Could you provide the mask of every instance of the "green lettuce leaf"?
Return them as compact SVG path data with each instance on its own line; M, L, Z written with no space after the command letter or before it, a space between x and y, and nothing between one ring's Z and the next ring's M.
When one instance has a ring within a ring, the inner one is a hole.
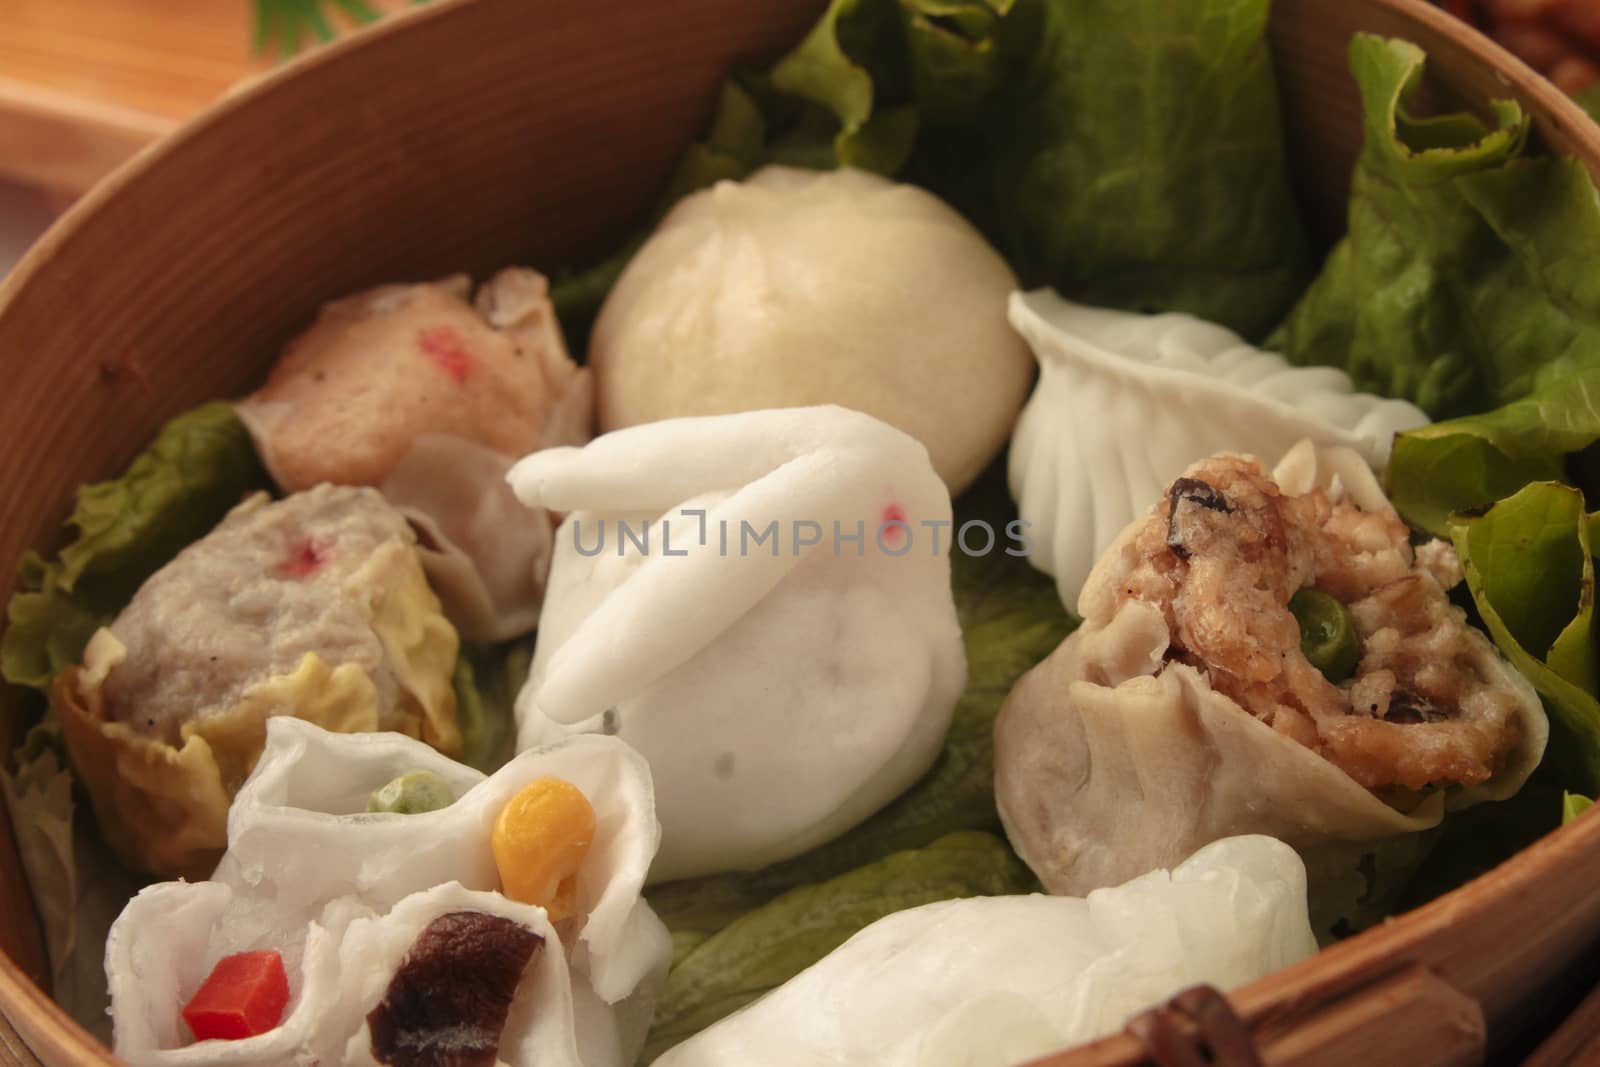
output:
M1531 483L1480 513L1451 516L1447 530L1461 558L1475 609L1500 651L1535 686L1550 713L1552 730L1546 759L1514 798L1452 814L1443 824L1439 843L1405 893L1405 907L1417 906L1492 869L1558 826L1581 798L1566 793L1575 786L1588 795L1600 784L1600 665L1597 661L1593 598L1592 516L1586 515L1583 493L1554 481Z
M43 928L51 972L51 993L55 1000L95 1037L108 1044L112 1039L104 962L104 948L111 924L147 880L126 871L100 836L87 806L76 802L65 747L54 715L32 728L14 755L15 773L0 771L0 796L10 814L19 854Z
M807 36L768 71L736 78L760 112L765 136L754 152L740 154L750 169L768 162L823 169L848 166L890 176L906 167L926 122L976 121L1015 53L1003 52L998 37L1002 19L1018 0L834 0ZM720 107L711 140L726 129L727 110Z
M1366 139L1353 175L1347 233L1329 257L1320 276L1268 344L1296 362L1342 367L1362 390L1412 400L1437 418L1480 411L1525 395L1530 385L1529 349L1543 354L1543 336L1525 333L1540 316L1516 314L1520 301L1540 302L1539 286L1469 198L1467 179L1505 167L1523 151L1530 120L1514 101L1495 102L1491 127L1468 113L1418 119L1404 105L1424 74L1425 53L1412 43L1358 34L1349 46L1350 65L1363 99Z
M1513 101L1495 103L1492 127L1466 113L1416 119L1404 103L1423 76L1425 57L1413 44L1361 35L1352 40L1349 59L1363 97L1367 137L1353 177L1348 229L1318 278L1270 343L1296 362L1337 366L1347 370L1361 389L1411 399L1445 421L1400 435L1388 471L1392 499L1408 522L1441 536L1447 533L1449 515L1504 499L1531 482L1563 478L1568 458L1600 440L1600 201L1589 173L1575 160L1524 156L1529 119Z
M1506 388L1527 392L1495 410L1425 427L1398 438L1389 476L1397 505L1408 519L1436 531L1447 513L1486 505L1533 481L1562 477L1570 458L1600 441L1600 198L1587 171L1573 159L1527 159L1460 181L1466 199L1504 245L1507 258L1497 266L1481 265L1487 290L1478 298L1474 334L1506 355Z
M1315 282L1268 344L1295 362L1342 366L1361 390L1412 400L1436 418L1490 407L1499 383L1490 378L1496 353L1479 348L1464 325L1477 263L1503 258L1486 223L1469 208L1456 178L1506 164L1521 152L1529 121L1514 101L1495 104L1493 129L1470 114L1418 119L1405 110L1405 101L1421 80L1427 54L1411 43L1360 33L1350 40L1350 65L1362 97L1366 137L1350 183L1349 227Z
M984 229L1029 285L1051 284L1077 299L1129 308L1191 311L1257 338L1280 320L1310 271L1287 176L1276 91L1265 36L1268 0L1135 0L1114 6L1101 0L834 0L806 38L768 71L737 76L725 88L709 138L688 151L651 221L687 192L772 162L818 168L852 166L919 182L952 201ZM556 307L570 339L584 337L603 296L637 246L638 238L605 263L555 286Z
M889 175L899 170L909 154L916 132L916 114L908 107L879 109L877 78L851 54L878 57L889 47L884 39L894 32L895 5L884 0L835 0L806 37L773 67L766 80L772 90L819 107L831 115L838 132L821 144L813 134L819 124L801 119L787 139L779 138L768 157L804 165L851 166Z
M906 793L844 835L801 856L752 872L737 872L672 883L648 891L650 903L673 931L679 956L744 913L797 886L829 879L898 851L922 847L956 830L988 830L999 826L993 795L993 721L1016 679L1052 652L1077 624L1062 608L1052 580L1021 559L998 550L982 557L956 552L952 558L952 583L968 664L968 685L956 707L944 747L932 768ZM957 523L982 517L999 532L1014 518L1001 471L994 470L962 499Z
M525 640L497 644L462 642L453 681L457 702L457 715L462 737L462 762L486 774L493 774L515 754L516 728L514 714L515 700L531 667L533 646Z
M898 5L900 31L904 39L905 93L911 107L934 132L929 137L937 137L940 129L970 125L983 119L987 103L1026 46L1013 35L1001 38L1002 21L1018 6L1019 0L922 0Z
M0 760L0 795L10 816L20 858L42 925L53 979L59 979L76 944L75 904L78 898L73 839L73 778L59 744L59 735L52 726L34 728L17 752L15 774L7 774Z
M894 912L943 900L982 895L1006 895L1033 892L1039 888L1031 873L1000 839L988 833L962 832L946 836L921 849L897 853L817 885L795 889L730 923L677 962L659 999L642 1061L647 1063L675 1045L795 976L871 923Z
M1591 794L1600 788L1600 706L1594 622L1594 568L1584 496L1579 490L1552 481L1531 484L1479 514L1459 514L1450 519L1450 535L1463 564L1469 589L1481 619L1499 649L1539 692L1551 714L1552 733L1546 761L1560 770L1562 782Z
M31 550L20 561L17 588L7 606L7 627L0 639L0 674L7 682L47 692L57 672L78 661L91 635L109 621L126 601L119 591L101 591L91 582L74 594L61 589L58 579L60 563L48 563Z
M1028 286L1049 284L1074 300L1136 310L1188 311L1258 339L1279 321L1310 275L1304 240L1287 178L1277 94L1265 35L1267 0L1128 0L1021 0L997 29L1000 54L1012 57L1009 74L969 127L929 129L910 173L963 208L995 241Z
M1568 792L1564 794L1562 820L1563 825L1572 821L1589 809L1594 804L1593 800L1585 796Z
M1579 105L1593 118L1600 123L1600 81L1577 93L1574 98Z
M825 170L847 165L891 175L903 166L916 131L915 114L905 106L875 115L878 78L846 50L846 39L858 54L893 51L885 40L898 7L894 0L835 0L805 39L766 72L737 74L724 81L707 136L687 149L646 218L644 230L652 229L680 199L722 180L740 180L765 163L779 163ZM641 231L605 260L583 271L566 273L552 285L552 300L569 346L581 359L603 300L647 235Z
M212 402L172 419L120 478L81 487L69 524L77 534L53 562L29 552L20 563L18 588L7 607L8 626L0 640L0 673L9 682L45 691L58 670L77 661L93 630L110 621L149 576L187 545L207 533L246 493L271 487L247 433L228 402Z
M1481 507L1511 495L1532 482L1562 479L1565 468L1560 455L1513 458L1492 445L1492 429L1496 423L1542 418L1538 412L1527 410L1540 402L1529 399L1492 413L1439 423L1397 436L1387 473L1389 497L1400 514L1412 526L1438 536L1448 536L1450 515ZM1560 395L1550 399L1562 402Z

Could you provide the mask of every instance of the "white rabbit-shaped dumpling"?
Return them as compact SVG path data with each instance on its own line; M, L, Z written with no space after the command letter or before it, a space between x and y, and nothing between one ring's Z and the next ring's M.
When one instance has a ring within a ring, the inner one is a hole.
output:
M542 1019L533 1059L518 1058L503 1044L500 1058L509 1063L628 1064L637 1052L670 956L670 936L639 894L659 838L648 767L638 754L611 737L576 737L540 751L525 751L489 778L398 734L339 735L287 718L270 722L265 750L230 811L228 852L210 881L152 886L131 902L112 928L106 959L118 1053L135 1064L326 1062L365 1062L346 1049L392 974L398 955L434 917L459 910L508 917L544 938L542 953L530 962L530 976L558 966L561 980L541 978ZM594 840L574 879L571 916L552 924L544 909L503 897L491 839L493 823L512 797L536 779L554 777L578 787L595 811ZM279 1026L257 1037L196 1049L177 1023L177 1011L221 957L263 948L280 952L290 981L291 1002ZM416 770L436 774L454 799L445 807L416 814L368 813L371 792ZM349 1002L350 990L379 984L369 1002ZM375 954L387 961L387 971L360 963ZM510 1036L518 1017L515 1006L506 1031Z
M1055 577L1063 605L1072 609L1091 569L1117 535L1192 462L1224 450L1255 455L1271 466L1301 439L1355 450L1377 471L1385 466L1396 433L1428 423L1427 415L1408 402L1356 392L1347 374L1333 367L1292 367L1282 356L1253 347L1224 327L1181 313L1146 315L1075 304L1046 289L1011 295L1010 324L1033 346L1041 376L1015 429L1008 461L1011 492L1034 537L1033 565Z
M872 417L836 407L815 407L663 421L605 435L582 449L545 450L520 462L509 477L524 504L572 513L560 529L532 673L517 702L520 747L534 746L573 732L614 732L650 761L663 837L651 881L757 867L794 855L842 833L911 785L936 756L965 680L965 661L950 585L951 500L919 442Z

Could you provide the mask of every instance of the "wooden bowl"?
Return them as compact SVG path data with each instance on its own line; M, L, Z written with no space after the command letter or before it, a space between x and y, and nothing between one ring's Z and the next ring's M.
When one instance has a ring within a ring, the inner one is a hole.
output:
M0 520L0 596L9 596L22 550L53 546L76 485L117 473L165 419L202 401L247 390L324 299L376 284L525 262L552 267L599 257L638 222L682 147L702 130L724 71L734 62L771 57L796 41L820 11L822 0L704 0L610 5L583 0L441 0L352 41L328 48L232 97L114 175L53 229L0 287L1 477L9 504ZM1238 992L1231 1001L1272 1063L1471 1063L1488 1035L1503 1035L1600 934L1600 818L1584 818L1452 895ZM1570 101L1503 50L1419 0L1278 0L1271 28L1297 180L1307 214L1329 237L1337 233L1360 136L1360 107L1345 68L1346 39L1357 28L1406 37L1427 48L1436 92L1480 106L1492 96L1516 96L1531 110L1548 146L1579 157L1600 176L1600 133ZM0 823L0 1008L38 1057L54 1067L115 1062L36 985L47 969L8 823ZM1055 1067L1138 1063L1144 1048L1122 1035L1048 1060ZM15 717L0 714L0 750L11 751Z

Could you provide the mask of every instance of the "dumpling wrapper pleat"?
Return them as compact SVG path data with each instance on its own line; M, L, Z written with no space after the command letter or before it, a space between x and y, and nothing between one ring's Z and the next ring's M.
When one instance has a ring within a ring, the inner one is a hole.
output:
M524 508L504 480L512 461L484 446L459 438L431 434L419 438L378 487L390 503L419 531L418 551L430 581L450 617L470 639L497 641L527 633L537 625L551 553L556 520L549 512Z
M1014 430L1008 462L1010 488L1034 541L1033 566L1055 577L1063 604L1072 609L1092 567L1122 529L1194 461L1222 451L1256 455L1271 467L1300 439L1353 449L1379 470L1386 464L1395 433L1427 424L1427 415L1407 402L1355 392L1348 376L1334 368L1293 366L1277 354L1255 349L1226 328L1182 313L1148 315L1079 305L1043 289L1010 296L1009 321L1030 344L1041 367L1038 382Z
M167 1010L117 1014L116 1053L134 1067L197 1067L201 1065L376 1064L366 1015L378 1006L407 951L431 921L450 912L471 911L509 918L541 936L545 943L520 980L502 1035L499 1060L514 1065L573 1067L600 1064L626 1065L603 1013L589 1012L580 1024L574 1007L575 993L557 933L543 909L514 902L497 893L468 890L452 882L410 896L384 915L371 912L345 897L301 930L286 931L272 924L272 914L223 883L168 883L150 887L129 903L130 920L115 927L106 951L114 1003L166 1004ZM193 1042L178 1013L221 958L234 953L262 949L280 951L289 975L291 998L281 1025L263 1034L238 1040Z
M380 912L413 893L450 880L475 890L496 891L500 881L490 846L490 830L500 811L521 788L538 777L552 776L572 783L589 799L597 818L596 842L578 876L574 910L587 916L576 942L574 963L593 977L596 991L610 1003L625 998L658 967L669 936L639 894L659 839L648 765L636 752L612 738L581 735L541 749L524 751L489 778L397 734L333 735L290 721L273 725L271 741L252 779L240 792L229 820L230 850L214 876L274 900L285 914L314 914L337 896L353 895ZM438 811L402 816L365 814L369 793L402 774L419 769L439 773L457 794L456 803Z
M493 892L471 891L451 882L408 897L385 915L352 920L338 943L338 969L341 976L336 1014L355 1023L342 1048L326 1061L357 1067L380 1067L373 1054L371 1031L365 1016L381 1001L393 975L418 935L431 921L451 912L474 911L511 919L541 935L545 942L523 975L502 1030L497 1060L513 1067L589 1067L593 1065L627 1067L626 1060L611 1058L617 1051L601 1018L588 1016L589 1027L580 1030L574 1008L575 988L562 954L559 936L542 909L519 903Z

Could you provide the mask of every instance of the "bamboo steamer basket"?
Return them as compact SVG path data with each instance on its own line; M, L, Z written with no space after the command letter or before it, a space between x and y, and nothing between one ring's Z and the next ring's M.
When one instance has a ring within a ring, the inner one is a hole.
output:
M0 286L1 478L9 502L0 518L0 596L9 596L23 549L54 547L75 486L117 473L168 417L205 400L246 391L325 299L380 283L525 262L548 267L590 261L612 249L641 219L682 148L704 128L723 73L735 62L769 59L794 43L819 13L823 0L688 0L608 5L585 0L440 0L357 38L325 49L248 87L134 160L77 205ZM1519 1027L1600 938L1600 817L1583 817L1455 893L1221 999L1197 994L1133 1021L1126 1033L1040 1061L1040 1067L1123 1067L1146 1062L1180 1064L1197 1040L1209 1040L1214 1062L1301 1065L1474 1063ZM1443 105L1479 107L1493 97L1517 97L1531 112L1548 147L1578 157L1600 178L1600 130L1551 85L1498 46L1420 0L1278 0L1270 26L1293 167L1304 211L1325 240L1337 236L1361 131L1360 106L1345 67L1345 42L1357 29L1407 37L1429 50L1431 91ZM100 1065L118 1062L49 1000L41 939L7 819L0 825L0 1064ZM0 705L0 751L12 750L17 723Z

